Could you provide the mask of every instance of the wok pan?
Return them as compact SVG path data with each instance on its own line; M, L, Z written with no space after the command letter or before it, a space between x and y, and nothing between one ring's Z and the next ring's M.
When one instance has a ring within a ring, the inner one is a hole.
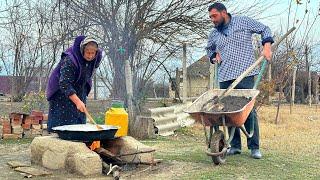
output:
M52 128L54 132L58 134L59 138L66 140L71 140L85 142L97 141L98 140L113 139L115 138L115 134L117 131L119 127L115 126L105 125L98 125L104 128L100 130L98 129L97 129L96 125L90 124L78 124L74 125L68 125L60 126Z

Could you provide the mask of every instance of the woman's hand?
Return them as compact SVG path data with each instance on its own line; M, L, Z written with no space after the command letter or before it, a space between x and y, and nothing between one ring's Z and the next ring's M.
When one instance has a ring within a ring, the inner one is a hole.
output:
M80 100L76 94L73 94L69 96L69 99L75 104L77 108L80 112L84 112L86 111L86 107L84 103Z
M80 101L76 103L76 105L77 109L81 112L85 112L86 111L86 107L84 103L80 100Z

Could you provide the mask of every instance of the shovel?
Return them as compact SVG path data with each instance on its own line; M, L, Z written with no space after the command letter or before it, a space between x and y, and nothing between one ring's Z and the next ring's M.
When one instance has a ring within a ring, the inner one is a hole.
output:
M238 85L241 80L255 68L263 61L264 61L263 65L260 72L256 83L254 87L255 89L261 79L263 72L267 62L266 61L264 58L264 56L260 56L255 62L238 77L228 88L223 91L221 95L214 99L213 98L214 103L210 108L209 106L208 111L210 111L215 108L222 109L223 109L224 105L220 103L223 98L229 95L232 90ZM287 32L287 33L280 38L277 42L272 45L272 51L291 33L297 28L293 27Z

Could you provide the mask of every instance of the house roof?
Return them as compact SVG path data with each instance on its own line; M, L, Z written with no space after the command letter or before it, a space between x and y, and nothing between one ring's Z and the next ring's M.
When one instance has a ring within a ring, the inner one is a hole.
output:
M187 68L187 75L190 77L208 77L210 76L209 72L210 66L210 62L207 57L208 56L204 56L192 64L188 67Z

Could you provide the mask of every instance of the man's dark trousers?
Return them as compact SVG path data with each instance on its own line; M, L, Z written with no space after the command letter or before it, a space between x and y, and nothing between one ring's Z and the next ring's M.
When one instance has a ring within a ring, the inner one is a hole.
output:
M254 133L252 137L251 138L247 138L248 149L259 149L259 130L258 121L255 109L253 109L250 113L244 125L245 125L246 130L249 132L252 121L254 121ZM254 76L250 76L245 78L234 88L237 89L252 89L254 85ZM241 149L241 144L240 129L236 127L233 139L230 144L231 144L232 149L233 148ZM230 80L228 81L220 82L219 84L221 89L226 89L232 84L234 80ZM232 128L229 128L229 134L231 129Z

